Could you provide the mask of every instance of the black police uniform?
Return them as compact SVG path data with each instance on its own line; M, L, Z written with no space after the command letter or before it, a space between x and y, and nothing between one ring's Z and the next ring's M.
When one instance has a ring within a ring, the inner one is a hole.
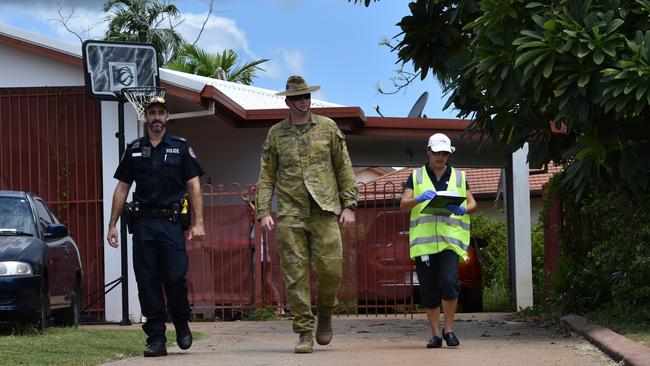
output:
M204 173L187 141L183 138L166 133L156 147L152 146L148 138L142 137L130 142L113 177L128 184L136 183L134 201L138 203L142 215L137 215L133 223L133 262L142 314L148 319L143 328L148 337L147 344L157 341L166 342L165 333L166 310L162 289L164 287L174 325L184 326L189 318L191 310L188 300L188 290L185 278L188 268L188 258L185 251L185 238L183 230L178 220L173 221L171 215L172 204L179 203L185 194L187 181Z

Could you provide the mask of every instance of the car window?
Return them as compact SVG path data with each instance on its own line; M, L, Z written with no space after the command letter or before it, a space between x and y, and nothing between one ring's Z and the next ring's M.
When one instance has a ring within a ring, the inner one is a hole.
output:
M43 202L39 199L35 199L35 205L40 224L43 230L45 231L46 227L50 224L54 223L54 221L48 210Z
M7 233L5 234L16 233L24 233L34 235L36 231L34 225L31 209L27 199L20 197L0 197L0 234Z

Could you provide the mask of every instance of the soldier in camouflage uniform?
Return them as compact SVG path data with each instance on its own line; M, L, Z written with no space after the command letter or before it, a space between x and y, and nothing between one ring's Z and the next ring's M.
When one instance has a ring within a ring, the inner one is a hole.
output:
M271 203L273 193L277 185L278 205L277 240L291 312L294 317L293 331L300 334L299 341L295 348L295 353L311 353L313 349L314 314L312 314L309 275L310 263L313 262L318 279L317 304L318 319L316 338L319 345L328 345L332 337L331 318L342 273L342 242L337 220L344 225L354 222L358 188L345 142L345 137L332 119L310 113L312 91L319 90L318 86L308 86L301 76L290 76L286 84L286 90L276 94L286 96L285 101L290 110L289 118L283 120L271 128L262 147L261 166L257 197L257 216L265 230L272 230L275 224L271 215Z

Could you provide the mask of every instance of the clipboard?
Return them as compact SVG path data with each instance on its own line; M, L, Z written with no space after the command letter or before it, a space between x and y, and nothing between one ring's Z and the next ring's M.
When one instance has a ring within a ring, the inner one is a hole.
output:
M425 214L440 215L444 215L448 216L452 214L446 207L447 204L451 204L460 205L466 200L466 197L457 195L459 194L455 191L441 191L437 193L436 197L429 202L424 208L421 212Z

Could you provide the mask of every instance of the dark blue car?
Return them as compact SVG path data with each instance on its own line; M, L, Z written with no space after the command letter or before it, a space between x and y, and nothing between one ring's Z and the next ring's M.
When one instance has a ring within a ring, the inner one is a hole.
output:
M0 190L0 321L23 320L33 322L38 328L43 329L47 327L52 316L59 325L75 325L79 323L80 311L82 270L78 248L74 241L68 234L67 228L59 222L41 198L25 192Z

